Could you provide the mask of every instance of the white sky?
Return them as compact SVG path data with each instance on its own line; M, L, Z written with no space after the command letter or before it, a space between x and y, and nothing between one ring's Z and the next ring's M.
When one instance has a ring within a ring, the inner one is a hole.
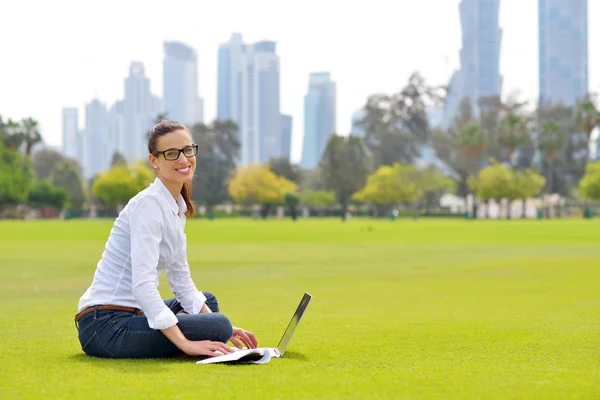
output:
M241 32L246 43L262 40L275 40L281 61L281 112L293 115L292 160L300 159L303 128L303 98L306 93L309 72L330 71L337 86L337 129L340 134L349 134L351 114L363 105L369 95L380 92L393 93L399 90L413 71L419 70L431 84L445 84L457 66L461 40L458 0L318 0L296 2L269 0L188 0L170 1L110 0L98 1L52 0L0 0L0 114L4 119L31 116L40 122L44 139L49 145L60 146L62 138L62 108L68 106L80 108L80 126L84 119L84 105L95 96L109 105L123 97L125 80L131 60L143 61L153 94L162 96L162 45L164 40L179 40L195 48L198 54L199 91L204 100L205 120L211 122L216 116L217 70L217 53L219 44L228 41L232 32ZM504 77L504 95L517 90L527 99L534 99L538 96L537 0L501 0L500 24L503 29L501 72ZM600 0L588 0L588 36L590 91L600 92Z

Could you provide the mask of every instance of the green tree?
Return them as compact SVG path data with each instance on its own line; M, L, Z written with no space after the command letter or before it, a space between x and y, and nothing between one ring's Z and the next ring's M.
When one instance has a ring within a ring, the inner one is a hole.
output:
M293 192L289 192L284 195L284 205L289 209L291 218L295 221L297 218L297 208L300 203L300 195L297 193Z
M63 209L68 203L68 195L65 189L55 187L46 181L37 181L32 187L28 194L27 203L33 208L38 209L47 206L55 208L59 211Z
M93 195L101 199L108 205L120 207L126 203L139 192L148 186L152 181L154 177L153 172L149 169L144 161L141 160L131 167L121 165L113 168L106 172L100 173L93 183L92 191Z
M323 214L326 209L335 203L335 195L332 191L318 190L313 190L309 189L307 190L303 190L300 194L301 203L314 209L318 210L321 215Z
M369 97L364 107L365 117L358 123L365 130L365 142L373 157L374 166L391 165L396 162L410 164L420 155L420 145L425 144L431 135L431 131L426 113L428 106L440 103L442 99L441 88L428 85L425 80L419 73L415 72L410 76L407 85L399 92L391 95L383 94L377 94Z
M538 147L544 158L546 166L545 171L545 175L547 183L546 190L548 193L552 193L554 172L554 164L556 159L564 149L567 140L566 133L563 131L561 126L554 120L542 120L539 128L538 137Z
M25 154L29 157L31 154L32 149L34 145L42 141L42 137L39 131L38 125L37 121L31 118L26 118L21 121L21 127L23 135L24 136L26 145Z
M416 169L414 165L407 165L396 163L392 166L381 166L372 174L368 176L366 184L361 190L354 193L353 199L366 203L373 203L384 206L387 208L405 202L413 201L420 197L422 193L414 179Z
M271 169L274 173L298 184L300 183L302 174L300 167L296 164L292 164L289 159L285 157L277 158L270 159L268 163Z
M499 135L498 139L504 149L505 154L505 158L512 167L517 163L514 157L515 151L521 146L527 143L529 134L526 120L520 116L510 111L501 121L499 127Z
M429 215L431 207L435 204L439 204L439 201L444 194L449 193L455 193L457 185L454 180L446 176L435 166L429 166L429 167L415 171L412 180L422 194L419 200L423 199L425 207L425 215Z
M114 151L111 158L110 167L112 168L116 166L123 165L127 165L127 161L125 157L118 151Z
M579 184L579 188L581 193L585 198L596 201L600 200L600 161L595 161L587 164L586 172L585 173Z
M55 165L49 178L51 183L56 187L64 189L68 194L68 199L70 208L77 213L81 211L86 201L86 192L83 177L80 170L77 168L76 164L67 159Z
M36 151L35 155L31 160L35 174L38 180L45 180L49 178L57 165L67 162L72 164L75 169L81 174L81 168L77 161L66 157L54 150L50 149L44 149Z
M192 197L195 202L206 206L210 215L214 206L229 200L227 181L231 173L235 169L237 156L240 148L240 144L237 132L238 128L234 122L216 120L211 125L197 124L190 129L195 143L199 145L199 150L196 160L196 172L192 192Z
M344 137L335 134L331 135L318 167L322 176L326 189L330 190L335 193L336 200L340 205L342 209L342 219L345 220L348 207L353 194L360 188L364 186L367 176L371 170L371 160L361 138L352 136L348 137Z
M514 199L523 199L522 205L523 219L526 215L526 199L536 196L542 191L546 183L546 179L542 175L531 169L528 169L520 171L516 171L515 176L516 182Z
M578 101L576 109L576 122L579 132L583 135L586 149L586 156L585 161L587 162L589 158L589 146L592 132L597 127L600 122L600 114L591 96L588 95L585 99Z
M21 204L25 202L31 186L33 182L33 171L30 159L18 152L13 151L5 147L3 143L0 143L0 216L3 214L2 211L3 206Z
M297 187L295 183L283 177L278 176L271 171L269 165L248 165L250 166L236 168L232 173L228 183L228 190L230 195L237 203L244 204L261 204L261 217L266 218L271 207L275 205L280 205L284 203L284 196L286 193L295 192Z

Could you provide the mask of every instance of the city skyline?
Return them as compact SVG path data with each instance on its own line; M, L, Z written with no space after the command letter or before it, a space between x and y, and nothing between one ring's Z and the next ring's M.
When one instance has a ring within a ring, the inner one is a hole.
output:
M101 2L94 19L82 18L89 6L66 0L52 5L41 2L26 1L8 5L10 14L19 15L34 6L39 12L32 16L31 24L46 32L43 36L16 29L18 19L10 19L0 27L0 45L9 54L19 52L19 63L3 65L0 69L0 112L3 117L16 119L31 116L39 121L44 138L51 147L60 144L62 137L62 108L78 107L80 129L84 118L84 105L96 98L109 105L123 97L122 83L130 63L135 60L142 62L151 81L151 93L162 97L162 48L164 40L182 41L198 51L198 91L205 104L205 121L210 122L216 117L217 60L218 46L227 40L233 32L242 32L247 42L270 40L276 42L281 62L281 113L293 116L292 161L300 161L303 135L303 98L311 71L330 71L338 85L338 134L349 135L352 114L363 105L369 95L382 92L392 93L400 89L412 71L419 70L431 84L446 84L457 67L461 38L458 0L446 1L425 0L419 3L372 1L368 9L354 5L346 5L342 8L315 2L323 12L316 15L310 14L312 2L298 6L291 12L276 2L256 2L251 5L240 2L202 6L185 2L176 7L153 7L152 3L132 1L117 8L111 7L112 2ZM534 100L538 95L538 2L531 0L518 5L502 0L500 7L500 27L503 31L500 72L503 77L503 96L520 89L523 99ZM600 1L588 0L589 90L600 92L598 29ZM71 17L60 16L51 24L42 16L57 8L69 7ZM416 41L410 36L426 23L437 29L422 29L422 36ZM355 29L357 17L375 21L363 24L364 29ZM259 11L267 6L277 18L269 18ZM311 30L302 29L309 14ZM335 31L328 23L337 14ZM112 22L108 30L102 21L110 17ZM196 15L202 15L201 23L194 21ZM232 8L238 12L227 14Z

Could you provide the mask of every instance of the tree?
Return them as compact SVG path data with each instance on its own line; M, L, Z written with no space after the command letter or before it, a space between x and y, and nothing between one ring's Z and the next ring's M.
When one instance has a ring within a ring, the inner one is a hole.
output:
M547 179L551 176L552 182L548 182L547 189L548 193L559 193L566 196L571 194L572 189L576 188L585 171L586 161L588 152L583 135L577 133L576 116L576 110L571 107L560 105L555 105L550 107L541 107L537 110L538 118L538 131L540 131L543 121L548 120L555 121L558 125L558 133L564 141L564 145L561 150L550 161L543 156L541 168Z
M296 184L283 177L278 176L271 171L269 165L257 165L253 164L246 167L239 167L234 170L228 182L228 190L231 197L238 203L252 203L261 205L261 216L265 219L271 206L283 204L285 193L296 192Z
M26 147L25 153L28 158L31 154L32 149L35 144L41 142L42 138L40 133L38 129L38 122L31 118L26 118L21 121L21 125L22 133L25 139Z
M527 142L527 138L529 134L526 122L523 118L513 112L509 112L507 116L502 119L499 126L499 135L498 139L504 149L505 155L509 165L514 166L516 162L514 158L514 153L519 147Z
M10 119L8 119L7 123L3 123L2 130L2 134L4 146L12 151L21 151L27 139L24 133L20 124Z
M120 165L112 168L106 172L100 173L93 183L92 191L93 195L101 199L108 205L119 207L127 202L139 192L148 186L154 178L153 172L149 169L144 161L141 160L132 167Z
M239 139L237 134L238 128L234 122L216 120L211 125L197 124L190 129L195 143L200 147L196 159L196 171L192 191L192 198L196 203L206 205L209 214L215 205L223 203L229 199L227 181L231 173L236 168L236 160L240 147Z
M300 203L300 197L298 193L290 192L289 192L284 195L284 205L289 209L291 218L295 221L297 218L297 208Z
M28 195L27 202L32 208L39 209L47 206L55 208L59 211L65 207L68 203L68 195L65 189L55 187L46 181L37 181L32 187Z
M426 111L428 106L439 103L442 99L441 88L428 85L420 74L415 72L409 78L407 85L399 92L393 95L377 94L369 97L364 107L365 117L358 123L365 130L365 142L373 157L374 166L391 165L396 162L403 163L412 163L419 154L420 145L426 143L431 133Z
M480 171L477 176L472 176L469 180L469 187L476 192L477 197L484 201L488 201L492 199L500 200L506 198L511 198L515 196L516 190L516 181L512 169L493 160L491 164Z
M422 192L412 178L416 171L415 165L405 165L396 163L392 166L381 166L372 174L368 176L366 185L359 191L353 194L353 199L366 203L374 203L388 207L408 201L413 201L421 196Z
M525 218L526 210L526 199L536 196L542 191L546 183L546 179L542 175L531 169L527 169L522 171L516 171L516 190L515 199L523 199L522 211L523 213L522 217Z
M56 166L65 162L72 164L78 173L81 174L81 168L77 161L66 157L57 151L50 149L41 149L43 150L36 151L31 159L32 165L38 180L45 180L49 178Z
M545 184L545 180L541 175L530 169L522 171L515 171L509 167L498 163L493 159L491 165L482 169L476 177L472 177L469 182L471 188L475 191L480 199L487 201L494 199L499 200L506 199L510 202L519 199L524 199L539 194ZM510 217L510 210L507 210L507 218Z
M437 168L433 166L432 166L419 170L415 170L412 180L416 185L422 194L420 198L424 199L426 209L425 214L428 215L432 206L440 201L441 196L447 193L455 193L457 185L454 180L446 176Z
M335 193L336 200L342 206L342 220L345 220L347 209L353 193L364 186L367 176L371 169L371 160L361 138L352 136L348 137L344 137L334 134L331 135L325 150L319 163L319 170L322 176L325 187Z
M589 147L591 135L593 131L598 125L600 122L600 114L591 96L587 96L585 99L578 101L576 109L576 122L579 132L583 135L586 146L586 162L589 158Z
M553 120L542 120L539 128L538 137L538 146L544 158L546 165L545 173L547 184L547 192L552 193L553 186L554 166L554 162L564 148L566 141L566 135L565 133L557 122Z
M300 192L300 196L301 204L311 207L318 210L321 214L330 206L335 202L335 195L332 191L318 190L312 190L311 189Z
M579 188L581 193L585 198L598 201L600 198L600 161L597 161L588 163L585 174L581 180L579 184Z
M111 168L116 166L123 165L127 165L127 161L125 158L119 151L115 150L112 155L110 165Z
M277 175L285 177L287 179L296 183L300 183L301 177L301 171L300 167L296 164L292 164L289 159L285 157L275 158L271 159L268 163L272 171Z
M33 182L33 171L30 159L18 152L12 151L5 147L3 143L0 143L0 216L2 215L1 210L2 206L20 204L25 202L31 186Z
M76 212L81 212L86 201L86 193L84 185L84 179L76 164L67 159L66 159L54 166L49 179L51 183L58 188L64 189L68 194L68 201L71 209Z

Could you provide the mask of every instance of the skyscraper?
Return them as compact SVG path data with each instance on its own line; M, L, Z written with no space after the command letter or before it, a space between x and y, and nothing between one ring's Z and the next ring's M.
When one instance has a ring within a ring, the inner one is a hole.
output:
M108 148L111 144L107 140L106 134L107 128L107 112L105 104L95 97L85 108L85 128L82 146L83 153L81 163L83 167L84 176L88 179L96 175L100 172L108 169L107 160L110 157Z
M281 115L281 146L280 153L277 157L283 158L290 159L291 155L292 126L292 116L288 115Z
M127 158L133 160L146 158L148 153L147 144L147 133L155 121L158 114L162 111L160 108L160 100L151 94L150 87L150 79L146 77L143 64L139 62L132 62L130 68L130 72L125 81L125 96L123 102L123 126L122 139L117 139L113 146L117 147L117 143L122 143L124 147L123 155Z
M62 150L63 154L68 157L77 159L80 156L79 151L79 140L78 117L78 108L63 108L62 127L63 125Z
M234 34L229 43L222 44L219 49L218 93L217 118L222 119L231 119L238 125L241 145L240 164L245 165L252 163L263 163L281 153L282 144L281 131L280 96L279 79L279 58L276 52L276 43L271 41L262 41L249 45L245 45L240 34Z
M462 47L460 51L460 68L453 75L450 81L449 90L441 126L446 129L450 127L457 113L459 105L464 98L469 98L476 116L479 112L477 103L479 98L500 95L502 91L502 78L500 74L500 55L502 32L499 26L499 0L462 0L459 7L462 32Z
M320 159L325 148L330 135L336 132L336 84L331 79L329 72L320 72L318 73L311 73L309 77L309 88L304 100L304 134L301 167L308 169L312 169L316 167Z
M190 126L196 123L203 122L203 101L198 94L198 84L197 73L198 69L196 53L194 49L179 42L164 42L163 78L164 110L168 119L176 120L188 126Z
M562 103L566 105L575 105L577 101L587 95L588 89L588 63L587 0L539 0L539 95L541 104Z

